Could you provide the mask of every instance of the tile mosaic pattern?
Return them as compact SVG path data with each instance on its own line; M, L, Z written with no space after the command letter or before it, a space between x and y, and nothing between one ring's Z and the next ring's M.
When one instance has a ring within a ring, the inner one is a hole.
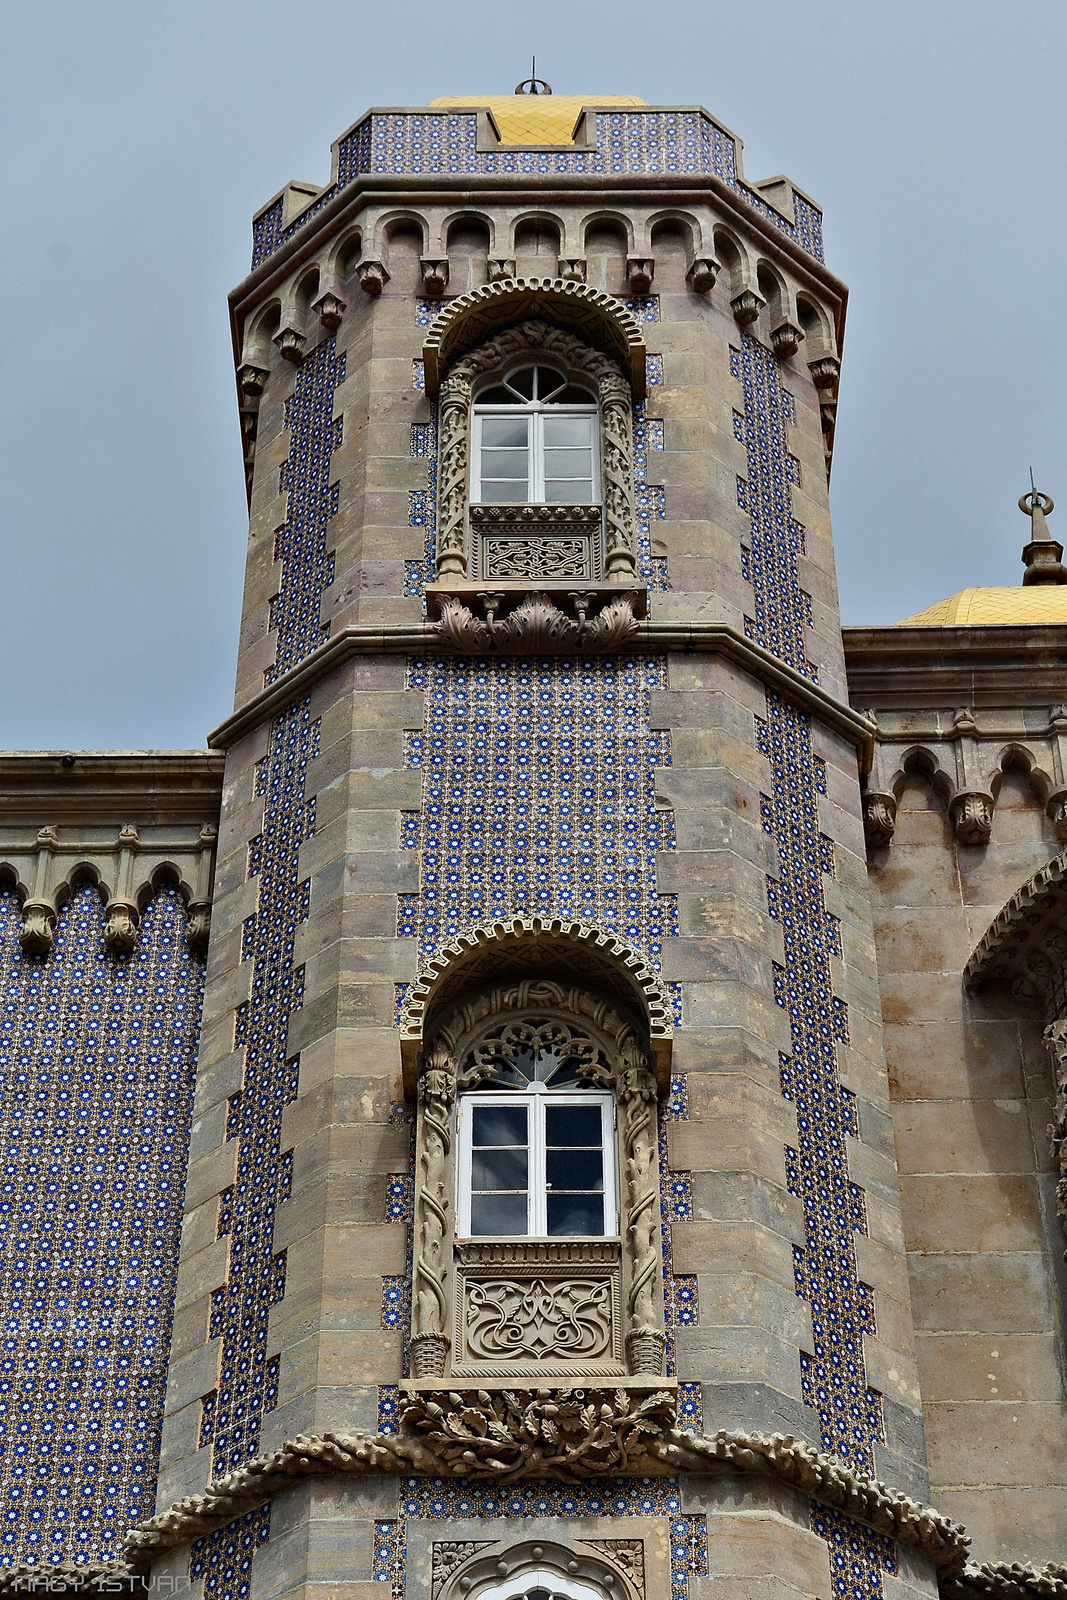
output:
M699 111L604 110L595 113L596 151L507 150L478 152L476 112L426 110L370 113L338 146L337 179L287 227L283 227L281 199L258 216L253 227L253 267L258 266L324 208L338 192L363 174L453 174L712 173L728 184L746 203L820 261L823 257L821 214L798 194L794 198L794 221L782 216L738 175L734 139Z
M825 790L825 766L813 755L811 720L772 691L767 694L767 721L757 724L757 744L770 763L774 794L761 797L762 827L777 845L778 873L769 888L769 911L782 926L785 962L774 970L775 998L789 1013L792 1050L782 1063L782 1093L797 1109L799 1150L787 1153L790 1189L804 1202L807 1243L795 1252L796 1293L811 1305L815 1349L801 1355L802 1393L818 1414L820 1444L861 1471L874 1472L873 1444L883 1438L879 1397L866 1383L862 1335L874 1328L871 1291L858 1280L853 1234L863 1213L849 1175L845 1135L854 1129L854 1104L838 1085L836 1046L847 1038L847 1007L832 991L830 956L840 936L827 917L822 879L834 867L832 846L819 829L818 798ZM741 350L731 350L731 369L743 386L748 502L752 524L750 569L759 642L810 677L816 676L807 660L796 560L801 548L791 510L787 426L795 414L772 354L746 335Z
M433 401L430 422L411 425L410 455L415 458L427 460L427 485L425 489L410 491L409 524L423 530L423 555L421 560L405 562L405 594L418 598L424 597L426 585L434 580L436 569L436 494L438 465L437 402Z
M399 1518L375 1522L372 1579L390 1586L394 1600L404 1600L408 1525L412 1519L487 1518L569 1518L599 1516L669 1517L673 1600L689 1600L689 1577L708 1574L706 1516L682 1514L678 1480L669 1479L630 1479L596 1480L577 1486L541 1481L520 1482L503 1487L492 1484L465 1484L462 1480L412 1477L401 1480Z
M269 1539L271 1509L269 1503L238 1518L226 1527L194 1542L191 1547L190 1576L193 1581L204 1579L203 1600L248 1600L252 1563L256 1550Z
M342 439L342 416L334 416L334 390L345 378L345 356L336 354L336 342L331 336L310 353L299 369L294 392L287 403L285 420L291 436L289 454L280 471L280 490L289 492L286 522L275 537L275 560L282 563L279 593L271 603L270 627L278 636L275 664L264 674L267 684L288 671L328 637L328 628L319 623L321 593L333 581L333 558L327 551L327 523L337 508L337 486L330 483L332 456Z
M635 944L658 968L663 939L676 931L676 899L654 891L656 850L674 848L673 814L655 807L655 770L670 763L669 737L649 725L649 691L666 685L665 663L657 658L494 660L438 659L411 663L407 685L426 694L426 726L415 751L424 774L420 835L422 886L420 897L401 897L400 927L417 935L422 958L472 924L504 915L551 913L596 923Z
M693 1214L692 1173L670 1170L668 1158L667 1123L689 1119L687 1082L684 1075L672 1076L669 1097L659 1108L658 1129L660 1187L661 1247L662 1251L664 1314L666 1336L665 1369L669 1377L677 1373L675 1329L680 1326L694 1326L700 1322L696 1276L674 1274L671 1224L677 1220L692 1220ZM679 1386L695 1391L699 1410L700 1385Z
M634 405L633 437L634 443L635 514L638 560L638 568L648 587L650 595L656 590L664 591L670 588L666 557L651 555L651 522L666 517L666 496L664 487L648 483L648 452L661 452L664 447L663 420L646 416L646 403L638 400Z
M879 1600L883 1593L882 1578L884 1574L895 1575L898 1571L894 1541L888 1536L877 1533L848 1517L838 1509L811 1502L811 1524L813 1531L827 1542L830 1564L832 1592L837 1600Z
M129 957L108 957L103 950L104 909L95 887L79 888L59 914L53 952L47 957L24 957L16 941L22 915L13 890L0 889L0 1167L0 1297L3 1353L0 1362L0 1564L84 1562L113 1558L130 1523L152 1513L203 988L203 965L184 944L185 909L176 889L162 887L142 913L137 947Z

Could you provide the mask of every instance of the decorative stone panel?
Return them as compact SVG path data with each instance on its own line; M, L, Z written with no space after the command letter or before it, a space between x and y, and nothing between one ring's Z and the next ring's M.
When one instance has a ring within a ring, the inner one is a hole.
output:
M491 1376L498 1373L519 1377L580 1372L584 1376L624 1375L619 1240L464 1242L456 1245L455 1335L453 1373L458 1376Z

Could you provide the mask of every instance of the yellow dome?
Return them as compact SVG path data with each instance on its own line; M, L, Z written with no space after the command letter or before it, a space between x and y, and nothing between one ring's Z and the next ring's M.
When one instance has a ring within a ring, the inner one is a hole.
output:
M441 97L430 102L431 107L488 108L496 125L502 145L529 147L538 145L563 146L572 144L576 125L583 106L626 108L645 106L647 102L637 97L624 95L580 96L511 94L507 95Z
M901 621L897 626L992 626L1067 623L1067 584L1036 584L1030 586L967 588Z

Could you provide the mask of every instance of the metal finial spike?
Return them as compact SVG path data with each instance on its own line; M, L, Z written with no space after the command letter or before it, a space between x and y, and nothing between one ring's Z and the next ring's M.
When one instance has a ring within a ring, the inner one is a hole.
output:
M544 94L551 95L553 91L550 85L544 80L537 78L536 73L536 56L531 57L531 76L517 85L514 92L518 94L528 94L533 95Z

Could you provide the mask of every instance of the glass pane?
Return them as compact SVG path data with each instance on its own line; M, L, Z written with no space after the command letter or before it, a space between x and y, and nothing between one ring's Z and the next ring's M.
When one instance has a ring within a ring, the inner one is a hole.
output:
M572 1146L586 1146L600 1149L602 1134L602 1115L599 1105L584 1106L546 1106L546 1142L549 1147ZM504 1140L494 1140L495 1144Z
M476 405L513 405L518 403L515 395L509 390L501 385L480 393L477 397Z
M481 438L483 449L487 447L517 447L526 448L528 440L528 418L521 416L512 417L504 416L484 417L481 427Z
M524 1235L527 1230L527 1204L525 1194L474 1194L471 1203L471 1236L494 1235Z
M523 1106L473 1106L472 1111L472 1142L475 1147L490 1146L525 1146L527 1142L527 1109Z
M492 504L507 503L521 503L529 500L527 479L515 480L482 478L481 483L481 502ZM565 495L564 502L568 499Z
M592 479L546 479L544 501L550 504L587 504L593 502Z
M603 1235L603 1203L600 1196L594 1195L549 1193L547 1197L547 1233L552 1237L599 1236Z
M527 1152L524 1148L479 1148L474 1151L472 1157L472 1191L519 1190L525 1192L527 1185ZM565 1159L584 1158L596 1152L560 1152ZM593 1188L593 1184L579 1183L566 1187Z
M569 386L553 395L551 403L556 405L595 404L595 396L590 392L574 385Z
M566 380L563 375L551 369L542 366L537 368L537 398L542 401L554 396L566 386Z
M548 1187L553 1192L559 1190L603 1193L603 1159L600 1149L549 1149L546 1154L546 1179ZM498 1187L516 1187L502 1184Z
M587 448L545 448L545 478L558 479L576 479L591 480L591 451ZM489 452L488 460L500 455L509 457L520 453L511 451Z
M581 446L587 449L591 446L593 417L566 415L564 416L546 416L543 423L545 444L547 448L575 446Z
M505 381L509 389L514 391L525 400L532 399L534 392L535 368L529 367L520 370L508 377Z
M527 476L527 451L519 449L482 447L482 479L525 481ZM578 454L578 452L559 452L559 454ZM561 471L558 476L566 476Z

